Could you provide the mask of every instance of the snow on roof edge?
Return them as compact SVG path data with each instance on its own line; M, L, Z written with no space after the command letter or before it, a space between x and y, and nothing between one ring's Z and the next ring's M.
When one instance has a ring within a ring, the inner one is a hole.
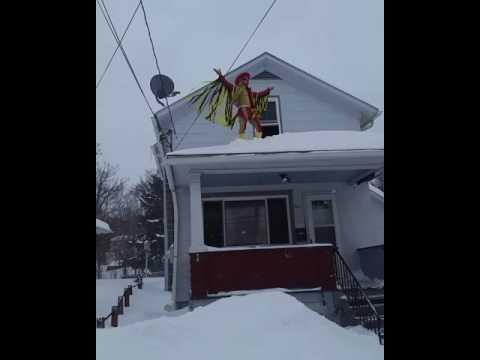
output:
M384 150L384 143L383 134L357 131L312 131L310 132L294 132L286 133L262 139L256 139L246 140L238 139L228 144L184 149L167 153L167 158L189 156L232 155L267 154L290 153L305 153L325 151L351 151L374 150Z
M380 200L384 200L384 192L378 188L371 184L369 184L369 190L373 192L376 195L382 199Z
M113 233L109 225L105 222L99 219L96 219L96 226L97 234Z

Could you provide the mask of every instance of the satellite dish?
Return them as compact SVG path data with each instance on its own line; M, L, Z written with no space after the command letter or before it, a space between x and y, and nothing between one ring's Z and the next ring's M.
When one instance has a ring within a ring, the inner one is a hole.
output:
M158 102L163 105L159 100L171 96L174 89L174 84L172 80L167 76L158 74L152 77L150 81L150 87Z

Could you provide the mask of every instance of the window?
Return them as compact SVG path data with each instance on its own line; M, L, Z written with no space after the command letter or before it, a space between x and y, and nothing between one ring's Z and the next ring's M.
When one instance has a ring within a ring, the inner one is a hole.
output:
M333 214L332 201L328 200L312 200L311 204L312 216L314 232L314 238L316 243L327 243L336 244L335 233L335 227Z
M266 208L264 200L251 200L249 201L225 201L225 233L226 235L225 244L227 246L258 245L268 243L266 215Z
M276 97L269 98L266 111L261 115L261 122L263 137L264 138L268 136L277 135L281 133L279 113L279 99Z
M203 203L204 229L204 240L207 245L214 247L223 247L223 221L217 221L223 219L223 206L222 202L207 201Z
M203 203L204 233L205 244L214 247L259 245L282 244L290 244L290 223L288 205L288 197L283 195L271 197L211 199L205 199Z

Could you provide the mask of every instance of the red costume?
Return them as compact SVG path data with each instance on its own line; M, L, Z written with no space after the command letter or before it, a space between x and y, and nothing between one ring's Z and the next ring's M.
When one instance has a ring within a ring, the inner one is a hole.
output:
M250 78L250 74L246 72L243 72L236 77L235 81L235 85L231 84L223 75L219 75L219 79L228 91L234 105L238 108L238 113L234 116L234 120L238 116L240 120L239 133L239 138L244 138L247 121L251 122L255 129L255 136L261 138L262 136L262 132L260 120L260 114L257 110L257 105L255 100L259 98L263 98L269 95L271 89L269 88L260 92L256 92L252 91L248 84Z

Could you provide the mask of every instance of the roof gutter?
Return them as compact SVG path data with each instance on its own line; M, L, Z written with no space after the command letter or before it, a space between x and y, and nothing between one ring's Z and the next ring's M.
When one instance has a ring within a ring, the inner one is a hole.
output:
M214 154L182 155L168 155L165 159L165 164L170 166L177 165L223 164L242 163L246 162L255 163L278 161L301 160L316 160L347 159L363 159L383 157L384 149L366 149L364 150L342 150L320 151L298 152L264 153Z
M365 122L366 123L361 124L361 130L364 131L370 129L374 124L374 120L378 118L383 112L379 110L377 110L377 112L369 119Z

